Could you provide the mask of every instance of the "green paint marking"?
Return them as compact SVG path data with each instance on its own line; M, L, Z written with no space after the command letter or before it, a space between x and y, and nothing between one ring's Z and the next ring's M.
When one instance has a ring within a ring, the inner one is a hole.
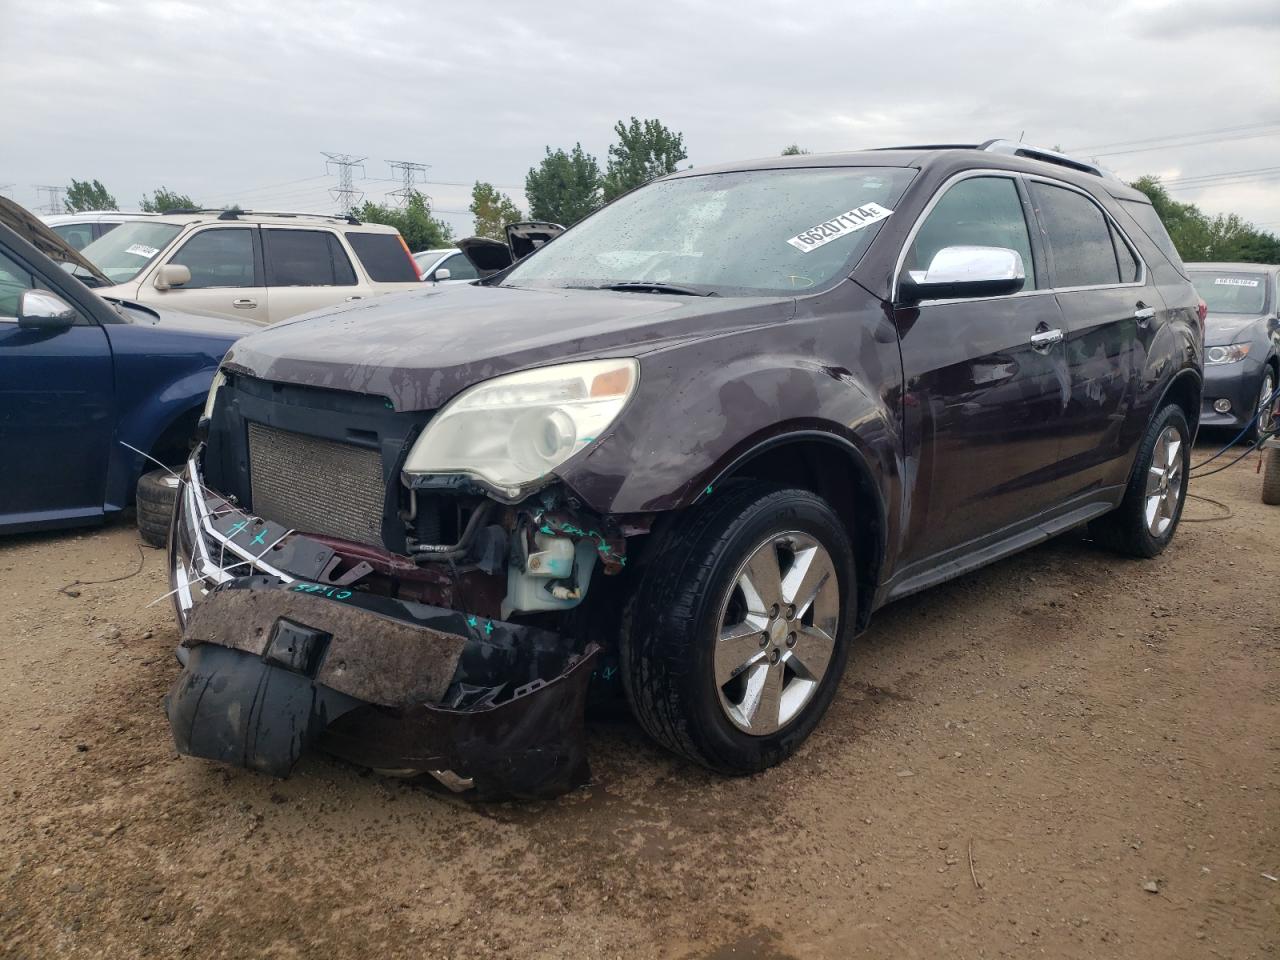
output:
M468 627L477 627L478 625L477 617L473 615L468 617L467 622Z
M486 635L493 633L494 627L491 620L486 622L485 631Z
M709 484L705 489L704 494L708 495L712 494L713 490L713 486Z

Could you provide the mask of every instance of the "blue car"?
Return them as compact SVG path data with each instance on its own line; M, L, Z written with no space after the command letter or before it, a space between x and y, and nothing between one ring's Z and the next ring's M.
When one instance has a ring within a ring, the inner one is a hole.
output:
M131 504L140 475L156 467L143 453L165 464L183 462L217 366L232 342L258 327L247 322L182 314L99 297L89 287L111 283L96 268L21 206L0 197L0 534L97 522Z

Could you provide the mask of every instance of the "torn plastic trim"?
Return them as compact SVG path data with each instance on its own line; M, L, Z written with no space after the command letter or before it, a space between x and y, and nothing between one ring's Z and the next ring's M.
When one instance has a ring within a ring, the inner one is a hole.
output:
M189 619L182 642L188 659L165 702L177 749L186 754L284 776L313 743L361 765L408 774L432 774L454 789L470 780L483 797L541 798L557 795L589 780L583 729L586 691L600 647L590 643L578 654L569 640L536 628L479 618L455 611L306 582L286 585L259 576L238 578L215 588Z

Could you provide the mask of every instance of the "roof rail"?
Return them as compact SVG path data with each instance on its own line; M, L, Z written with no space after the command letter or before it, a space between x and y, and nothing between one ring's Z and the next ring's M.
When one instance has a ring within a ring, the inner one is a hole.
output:
M286 212L242 209L237 207L229 208L177 208L164 211L164 214L180 214L184 215L201 214L216 214L220 220L237 220L242 216L262 216L285 217L314 218L330 220L343 220L351 225L363 225L361 221L353 214L330 213Z
M1106 179L1119 180L1112 172L1096 164L1075 158L1059 152L1023 143L1000 139L992 139L981 144L978 149L989 152L1032 159L1064 167Z

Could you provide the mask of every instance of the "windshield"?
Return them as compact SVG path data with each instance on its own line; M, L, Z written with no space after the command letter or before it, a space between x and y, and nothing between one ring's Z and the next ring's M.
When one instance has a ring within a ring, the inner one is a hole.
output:
M182 229L181 225L139 221L125 223L84 247L82 254L97 266L114 284L129 282L167 246ZM74 270L75 276L82 277L83 270Z
M883 219L889 215L916 171L902 168L847 167L778 169L684 177L653 183L621 198L520 262L501 282L510 286L599 288L620 284L660 283L726 295L780 295L818 287L845 272L867 248Z
M1197 293L1206 303L1210 314L1242 314L1255 315L1265 311L1267 274L1223 271L1219 272L1191 271L1191 278Z

